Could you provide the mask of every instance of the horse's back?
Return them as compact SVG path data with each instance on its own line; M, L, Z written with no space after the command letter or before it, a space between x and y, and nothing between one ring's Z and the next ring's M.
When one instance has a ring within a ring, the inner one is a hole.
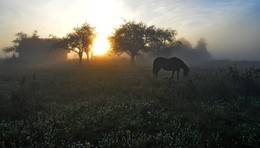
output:
M166 58L162 57L158 57L153 61L153 65L158 65L159 63L159 65L163 64Z
M180 59L176 57L168 58L162 57L158 57L152 62L155 63L167 63L177 61L181 60Z
M154 60L154 64L156 64L160 65L163 69L168 70L177 70L183 66L184 62L180 59L177 57L167 58L161 57L159 57Z
M154 74L157 74L158 72L161 68L165 70L170 71L170 70L174 72L175 71L179 72L180 70L181 69L182 69L187 72L188 72L188 68L186 64L180 59L176 57L169 58L159 57L157 58L153 61L153 70Z
M183 62L180 58L176 57L173 57L169 59L172 61L175 62Z
M159 61L165 60L167 58L162 57L158 57L156 58L155 58L154 62Z

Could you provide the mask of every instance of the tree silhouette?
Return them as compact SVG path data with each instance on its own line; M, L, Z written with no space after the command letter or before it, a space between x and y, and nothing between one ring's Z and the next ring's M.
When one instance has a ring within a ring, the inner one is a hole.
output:
M22 32L15 34L16 38L16 39L12 41L13 45L9 47L6 47L2 50L6 53L10 53L13 55L12 58L13 59L17 57L20 63L33 64L37 63L56 62L63 60L65 60L67 56L66 55L68 54L64 51L58 51L50 50L50 46L59 41L59 39L57 38L40 38L36 30L32 33L31 37L26 34ZM18 56L17 52L18 53L20 54Z
M123 53L124 53L128 54L131 58L131 62L133 66L134 64L135 58L138 54L141 51L146 49L146 26L145 24L141 22L137 23L134 21L129 21L127 22L126 22L117 28L113 34L108 38L110 42L111 48L114 53L119 55Z
M4 51L2 52L8 53L12 52L14 53L18 51L19 50L19 46L20 44L23 40L28 38L28 36L25 32L24 34L21 30L21 32L18 32L16 35L15 33L16 39L12 41L13 43L13 45L9 47L6 47L2 49Z
M60 48L75 52L76 53L78 54L79 58L79 62L81 65L82 61L83 53L85 52L87 56L87 60L89 61L89 53L93 44L93 42L96 37L95 28L90 26L88 23L84 23L83 25L79 27L76 27L72 30L74 31L70 33L65 37L59 40L59 42L55 43L53 46L53 48Z
M173 48L173 55L176 56L180 57L186 61L192 62L194 64L200 64L210 59L211 56L207 49L207 45L206 40L202 38L200 39L199 40L195 48L193 48L191 44L188 40L184 38L181 38L178 40L182 42L182 46L179 48L175 50Z
M198 42L197 43L197 47L196 45L195 49L198 53L200 57L201 60L206 60L210 59L211 56L207 49L207 44L205 39L204 38L200 38Z
M31 37L32 38L39 38L41 36L38 35L38 31L36 30L35 29Z
M169 29L156 28L155 26L151 26L147 28L146 32L148 49L155 55L157 56L161 56L170 55L171 53L171 48L169 47L176 46L177 43L175 38L176 34L177 34L175 30Z
M172 54L171 53L171 49L176 46L180 44L181 42L176 41L175 37L177 33L176 32L175 30L171 29L166 29L158 28L154 26L153 25L148 27L148 26L141 22L139 23L134 22L136 21L129 21L118 27L115 31L109 38L109 39L111 46L113 52L119 55L123 53L127 53L131 57L132 65L134 65L135 58L139 53L144 52L149 52L157 56L163 55L163 56Z

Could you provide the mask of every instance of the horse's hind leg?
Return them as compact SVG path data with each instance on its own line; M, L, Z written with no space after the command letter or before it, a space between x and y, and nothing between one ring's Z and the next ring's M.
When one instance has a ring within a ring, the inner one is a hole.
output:
M176 71L172 71L171 79L174 79L174 72Z
M158 73L155 73L153 74L154 78L157 78Z

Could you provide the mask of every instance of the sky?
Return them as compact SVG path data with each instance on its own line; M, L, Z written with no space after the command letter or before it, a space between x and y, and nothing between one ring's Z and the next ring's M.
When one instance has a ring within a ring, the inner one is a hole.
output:
M142 21L145 24L163 28L172 28L178 32L177 38L184 38L191 42L192 46L196 46L198 40L201 38L206 38L207 47L214 59L249 60L260 60L260 0L72 0L0 0L0 50L4 47L11 46L12 42L15 38L15 34L21 31L31 35L35 29L42 38L47 37L51 34L62 37L71 32L73 28L81 25L86 22L93 26L95 26L101 40L105 40L106 36L113 32L116 27L123 23L123 20L134 20L138 22ZM0 57L6 56L0 52Z

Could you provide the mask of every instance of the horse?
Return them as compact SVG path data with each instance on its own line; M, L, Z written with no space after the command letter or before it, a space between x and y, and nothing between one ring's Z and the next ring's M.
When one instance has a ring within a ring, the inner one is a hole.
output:
M161 68L167 71L172 71L172 75L171 78L174 78L174 72L177 71L177 79L179 79L179 75L180 69L183 69L183 74L184 76L188 76L189 70L190 70L186 64L180 59L176 57L169 58L159 57L157 58L153 61L153 73L155 77L156 78Z

